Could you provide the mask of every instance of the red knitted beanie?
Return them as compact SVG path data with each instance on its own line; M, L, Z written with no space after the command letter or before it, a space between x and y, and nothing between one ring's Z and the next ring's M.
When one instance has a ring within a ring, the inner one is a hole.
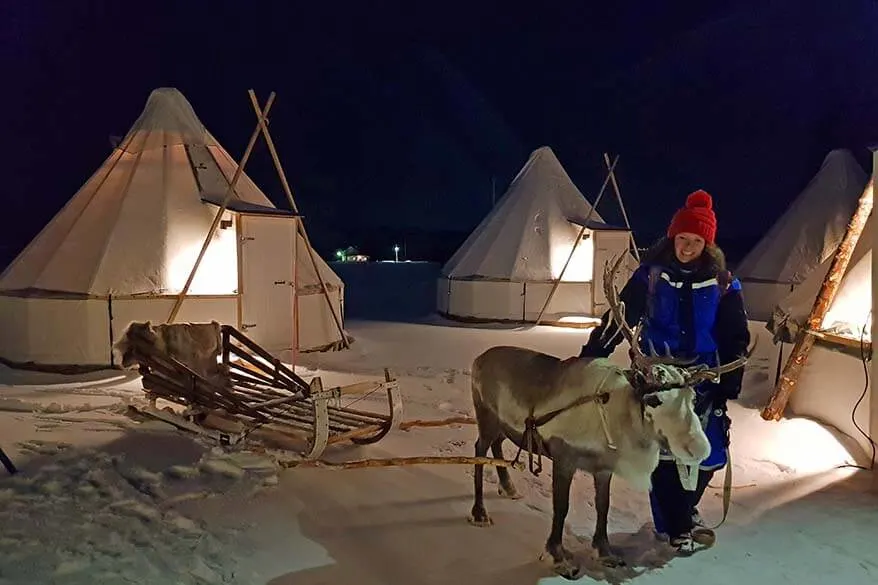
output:
M672 239L678 234L685 232L699 235L709 244L714 244L717 228L717 222L715 214L712 208L712 196L705 191L699 189L687 196L685 207L679 210L674 214L667 232L667 236Z

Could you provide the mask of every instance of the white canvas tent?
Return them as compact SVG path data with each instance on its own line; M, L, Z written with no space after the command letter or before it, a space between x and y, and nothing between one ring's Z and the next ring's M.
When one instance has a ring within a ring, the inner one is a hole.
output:
M866 454L871 452L869 442L861 431L878 436L878 394L871 379L867 379L864 373L868 368L865 362L872 346L875 259L872 252L877 236L872 214L868 218L819 331L815 333L817 339L796 382L796 390L789 398L789 409L794 415L811 417L833 427L845 435ZM792 343L804 329L828 271L828 267L822 270L814 270L809 277L777 305L767 325L777 339L787 342L779 358L786 364L793 347ZM874 178L866 186L863 193L871 195ZM830 252L830 261L835 249Z
M828 270L833 253L844 235L846 225L856 208L858 199L867 181L867 176L849 150L833 150L827 154L819 170L806 187L736 269L736 274L743 282L746 307L751 319L763 321L768 320L776 304L813 275L821 281Z
M831 337L858 343L862 336L867 341L871 341L871 331L869 321L871 309L872 263L872 250L874 226L873 216L869 215L865 225L845 271L834 299L830 306L822 325L822 332ZM815 301L827 275L828 267L838 246L828 252L830 253L825 268L812 270L810 275L790 293L780 300L774 308L767 325L777 338L792 343L800 331L805 327ZM871 180L865 187L865 192L871 192L873 188ZM849 222L853 214L852 210L845 223Z
M564 266L573 251L569 265L542 318L542 322L563 324L601 315L607 308L599 277L605 261L629 250L630 231L607 225L573 183L550 148L544 146L534 151L491 212L487 215L444 266L438 282L437 300L438 312L447 317L475 321L535 322ZM619 287L630 274L630 266L619 277ZM580 242L575 242L583 226L587 227Z
M72 365L110 365L111 345L131 320L165 322L191 270L238 164L204 127L184 96L175 88L153 90L140 117L100 167L0 276L0 357L15 364ZM342 340L302 236L298 235L296 214L276 208L246 174L241 174L219 226L180 309L177 321L218 321L236 326L279 358L296 347L301 351L336 347ZM342 314L344 287L337 275L315 254L316 265L325 282L337 316Z

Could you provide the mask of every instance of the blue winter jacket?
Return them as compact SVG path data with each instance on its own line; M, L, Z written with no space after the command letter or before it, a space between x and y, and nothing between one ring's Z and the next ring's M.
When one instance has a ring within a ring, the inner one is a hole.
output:
M644 351L648 353L650 340L657 351L663 352L667 346L675 357L686 358L698 357L698 362L715 366L717 354L721 362L728 363L744 354L750 341L740 282L727 272L720 251L716 257L706 253L696 267L684 267L674 259L672 243L666 240L651 252L620 292L620 298L626 304L626 320L633 328L641 317L645 317L641 344ZM727 463L728 433L730 422L726 414L726 400L738 398L744 373L742 368L723 375L718 383L705 383L696 388L696 409L712 447L711 454L702 462L701 469L718 469ZM609 310L603 317L601 325L594 330L580 355L584 357L608 357L623 339L619 334L602 339L610 318ZM671 458L669 453L663 453L663 458Z

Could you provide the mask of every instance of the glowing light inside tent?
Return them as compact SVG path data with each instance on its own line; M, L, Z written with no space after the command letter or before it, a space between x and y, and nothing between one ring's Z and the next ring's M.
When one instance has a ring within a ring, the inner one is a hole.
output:
M235 294L238 286L236 232L234 228L216 229L212 240L203 257L187 294L198 295L220 295ZM197 240L186 246L171 258L168 268L168 283L170 287L170 293L179 293L183 289L203 244L203 240Z
M588 229L574 249L573 242L568 242L563 244L558 242L552 242L552 246L550 258L552 278L557 280L563 270L565 270L561 282L589 282L593 281L594 265L594 239ZM570 257L566 270L563 269L569 257ZM574 252L571 257L571 248Z
M822 329L837 335L858 340L863 336L864 340L871 341L872 278L871 269L871 251L869 251L847 272L833 303L822 322Z

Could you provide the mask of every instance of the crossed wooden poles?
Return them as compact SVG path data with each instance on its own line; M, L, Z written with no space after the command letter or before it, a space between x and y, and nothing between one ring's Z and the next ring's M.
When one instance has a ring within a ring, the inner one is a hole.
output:
M579 244L588 227L590 221L605 192L608 183L612 184L626 227L629 231L631 248L636 259L640 261L639 254L624 204L614 171L619 159L618 154L611 163L609 156L606 152L602 155L608 172L604 180L598 195L584 221L558 277L554 280L553 285L537 317L535 325L540 325L543 316L557 290Z
M257 126L254 130L240 162L229 184L221 205L216 214L199 253L183 288L178 296L166 322L173 323L188 292L200 264L234 192L237 183L250 156L260 134L263 134L292 211L298 216L299 212L274 144L268 129L268 115L276 96L275 92L271 92L263 109L259 105L254 90L250 89L248 92L252 106L257 116ZM350 347L339 317L331 301L327 287L316 261L303 221L297 216L297 234L301 234L325 298L344 347ZM293 261L299 261L296 254Z

